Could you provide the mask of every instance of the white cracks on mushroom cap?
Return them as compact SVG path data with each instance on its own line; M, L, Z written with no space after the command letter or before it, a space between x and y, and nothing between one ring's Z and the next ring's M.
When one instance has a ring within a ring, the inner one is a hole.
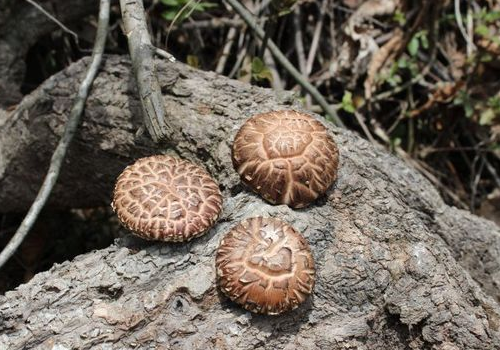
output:
M232 161L243 182L266 200L274 204L285 204L294 208L301 208L306 206L326 192L336 179L339 159L338 149L334 141L322 124L312 117L306 114L291 110L287 110L258 114L252 117L245 122L236 135L232 149Z
M314 261L310 249L305 240L293 227L277 219L272 218L254 217L245 220L231 229L221 241L216 256L216 269L219 285L224 294L247 310L254 312L275 315L291 310L299 306L313 290L315 279Z
M139 159L133 164L127 167L119 177L115 186L112 207L122 224L134 233L145 239L180 242L190 240L201 235L207 231L215 224L222 210L222 196L217 184L205 170L197 165L188 161L165 155L157 155Z

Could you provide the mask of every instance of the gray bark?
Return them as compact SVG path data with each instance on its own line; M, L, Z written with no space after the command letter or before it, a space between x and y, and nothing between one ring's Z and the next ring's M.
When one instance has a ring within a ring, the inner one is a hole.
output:
M154 49L149 35L144 7L142 0L121 0L120 4L124 29L128 42L129 50L134 71L139 95L141 100L145 125L150 135L155 142L170 138L173 133L172 127L167 123L165 110L163 104L161 91L158 80L155 64L153 57Z
M500 274L500 230L495 224L444 204L436 190L420 175L400 160L348 131L327 126L339 145L341 162L338 181L328 194L309 208L293 210L285 206L271 206L241 186L230 160L230 145L237 128L252 114L280 108L297 108L293 94L254 87L207 72L194 70L184 65L157 61L165 108L172 117L169 121L175 132L168 144L156 145L145 135L135 135L142 124L141 107L128 60L110 55L96 80L87 104L83 124L75 140L50 203L54 207L76 207L109 204L115 176L133 159L146 154L169 152L202 164L217 178L225 195L224 213L217 226L204 236L187 244L168 244L147 242L128 236L108 248L83 255L35 276L33 280L0 298L0 343L9 349L40 348L69 348L250 349L500 349ZM317 267L317 282L313 296L295 311L274 318L249 314L218 293L215 282L214 252L223 234L243 218L257 215L275 216L287 221L304 234L312 248ZM51 78L22 102L15 112L0 120L0 207L6 210L24 210L33 199L68 114L77 83L85 71L88 60L83 60Z

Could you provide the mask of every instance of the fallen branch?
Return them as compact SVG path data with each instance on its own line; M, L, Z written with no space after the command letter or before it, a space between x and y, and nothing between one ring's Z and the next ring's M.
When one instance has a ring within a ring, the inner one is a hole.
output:
M144 116L145 125L153 140L156 142L169 139L173 132L172 128L166 123L165 115L166 115L162 97L161 90L157 77L155 64L153 58L156 49L151 42L147 27L144 8L142 0L120 0L120 4L125 34L128 40L129 49Z
M92 57L92 61L85 77L80 86L62 136L51 158L49 169L41 187L25 218L12 238L0 254L0 269L14 253L20 245L34 224L40 212L46 203L57 180L68 149L79 124L80 120L91 86L101 62L105 44L109 20L110 4L110 0L101 0L100 4L99 19L98 27Z
M308 55L306 65L306 70L308 76L312 73L312 70L317 51L324 20L326 11L327 11L327 7L328 1L323 0L319 7L320 11L314 31L313 38L311 44L310 50Z
M232 47L236 37L237 32L236 27L231 27L228 31L225 41L225 45L224 46L216 67L215 72L219 73L217 74L222 74L224 71L225 66L230 53L231 47Z

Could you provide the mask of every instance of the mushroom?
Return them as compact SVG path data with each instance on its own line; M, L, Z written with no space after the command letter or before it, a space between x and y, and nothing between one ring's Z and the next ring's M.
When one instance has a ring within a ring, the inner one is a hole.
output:
M327 133L326 128L317 120L306 114L291 110L284 110L255 115L245 122L235 137L232 152L233 165L239 174L243 182L269 202L276 204L285 204L294 208L301 208L307 206L330 187L336 179L339 157L337 145Z
M188 161L166 155L156 155L139 159L133 164L127 167L118 178L114 190L114 195L112 206L122 224L134 233L143 238L151 240L174 241L188 241L203 234L215 224L222 208L222 196L217 184L207 172L199 166Z
M315 280L315 268L311 251L305 239L292 227L286 223L274 218L253 217L245 220L230 230L222 240L216 255L216 268L219 285L224 294L247 310L258 313L276 315L297 308L312 292Z

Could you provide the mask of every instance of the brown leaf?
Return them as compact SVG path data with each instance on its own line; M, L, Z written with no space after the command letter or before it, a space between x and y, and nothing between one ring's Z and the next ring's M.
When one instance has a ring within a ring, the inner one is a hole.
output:
M377 51L373 54L367 70L367 77L364 83L365 97L366 99L370 99L372 95L374 82L377 75L383 67L389 58L398 52L403 42L403 33L401 29L398 28L394 30L392 38L383 46Z

